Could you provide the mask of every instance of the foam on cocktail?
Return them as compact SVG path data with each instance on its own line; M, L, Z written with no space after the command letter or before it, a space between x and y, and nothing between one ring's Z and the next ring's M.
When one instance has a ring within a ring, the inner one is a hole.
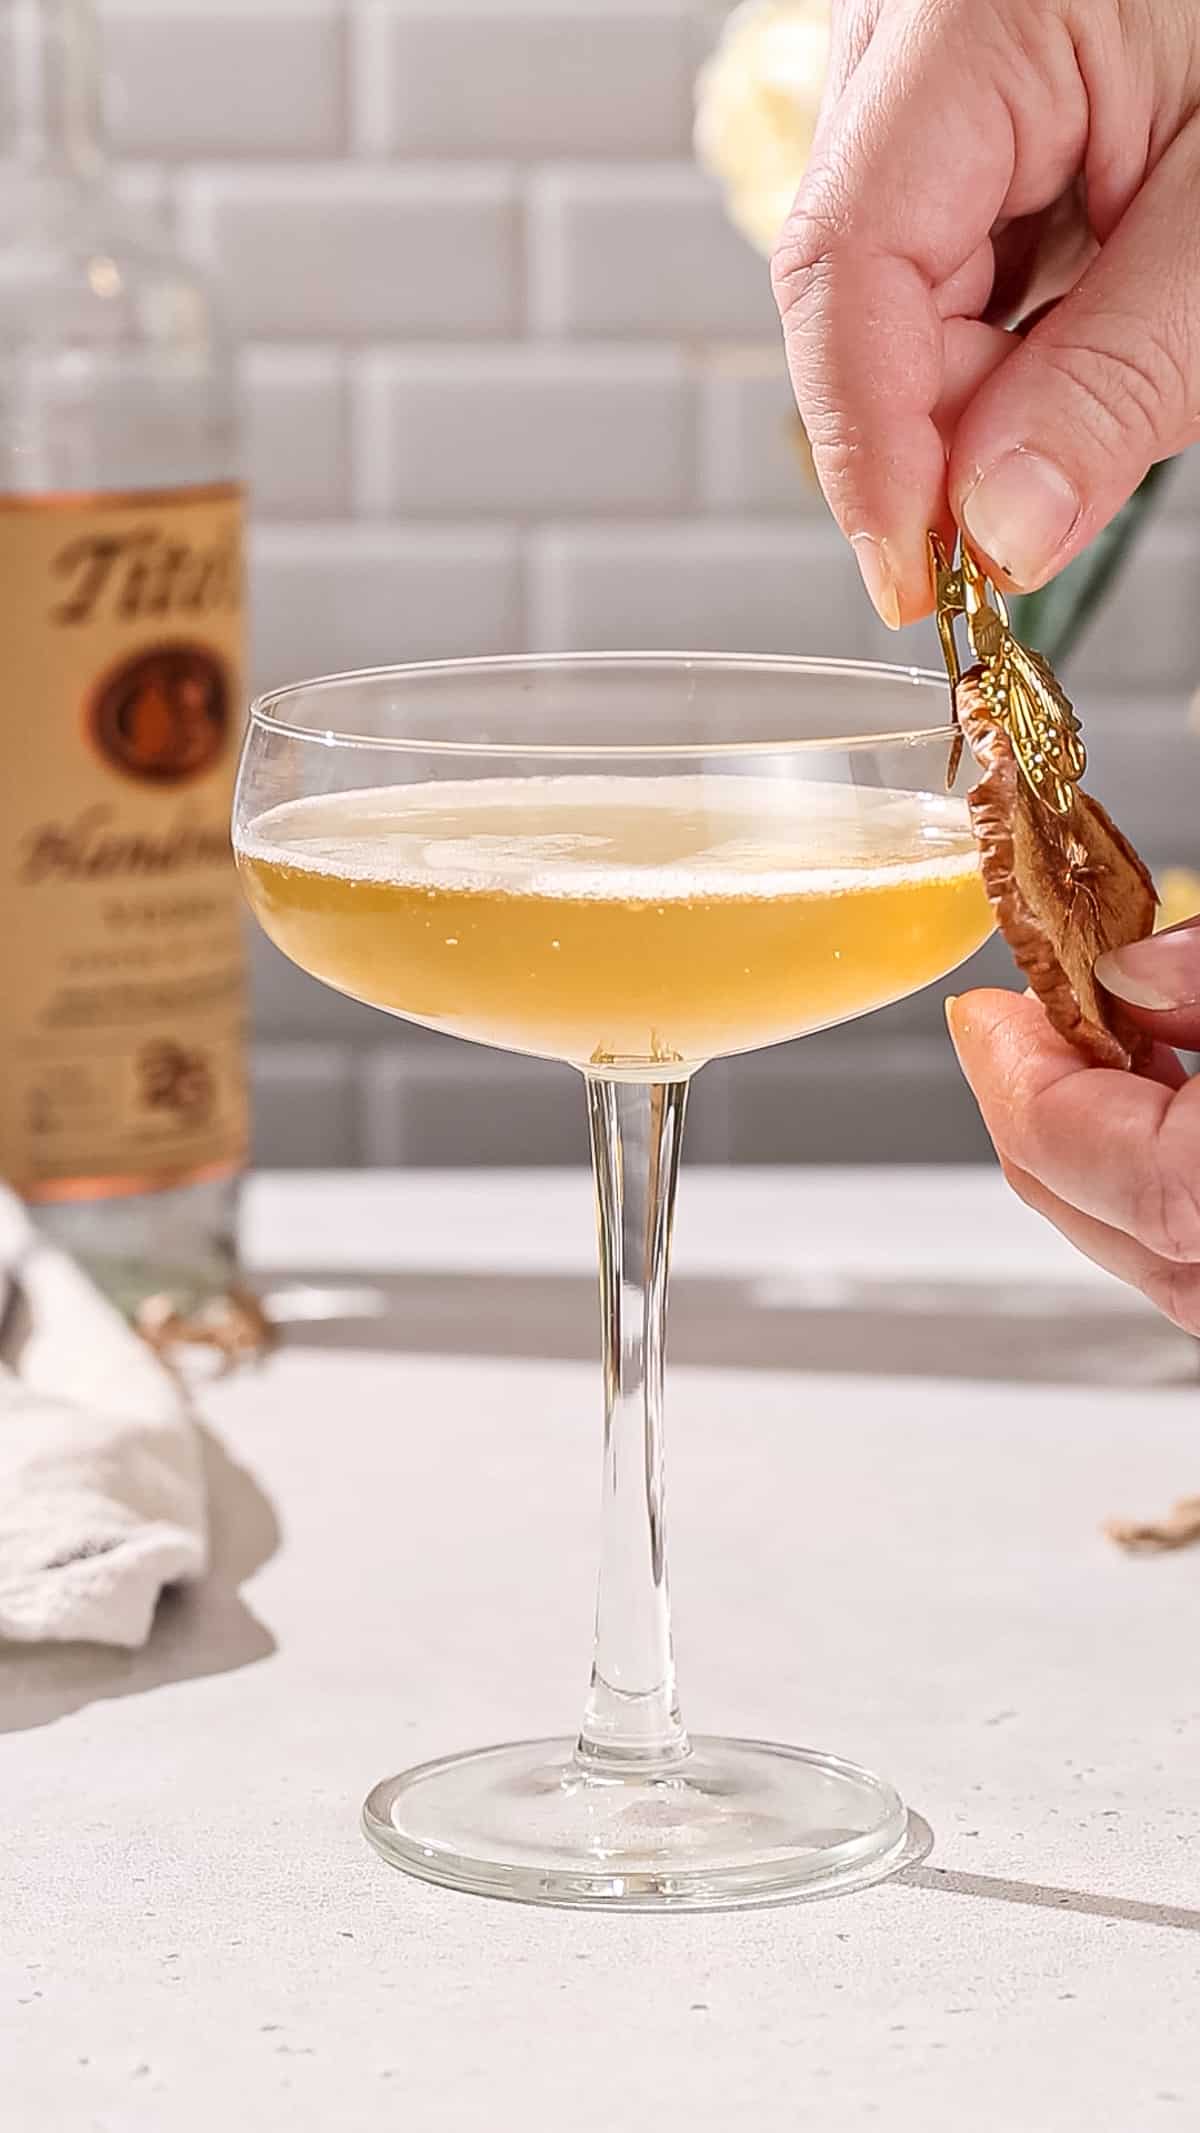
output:
M839 894L895 883L898 872L953 876L975 869L975 847L964 801L821 782L717 775L702 777L579 777L471 780L362 790L289 802L258 818L240 841L243 857L352 881L468 892L651 901Z

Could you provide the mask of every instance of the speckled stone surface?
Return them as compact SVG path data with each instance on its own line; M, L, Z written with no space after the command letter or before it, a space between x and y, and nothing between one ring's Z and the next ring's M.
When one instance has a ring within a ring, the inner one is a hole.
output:
M355 1827L361 1795L380 1774L431 1753L574 1723L587 1667L598 1438L587 1184L575 1176L278 1179L255 1186L247 1228L253 1255L298 1308L286 1269L331 1269L338 1292L304 1306L375 1314L296 1327L274 1363L205 1393L218 1563L203 1590L165 1602L149 1648L131 1659L84 1649L0 1655L0 2096L12 2133L424 2133L613 2133L637 2126L701 2133L1147 2133L1196 2125L1200 2092L1200 1554L1132 1562L1099 1537L1106 1514L1157 1509L1200 1484L1200 1390L1193 1347L1076 1262L985 1174L757 1173L689 1177L681 1206L670 1460L674 1582L684 1709L694 1724L802 1740L882 1767L935 1829L933 1857L900 1881L824 1904L739 1914L606 1918L481 1902L406 1881L368 1853Z

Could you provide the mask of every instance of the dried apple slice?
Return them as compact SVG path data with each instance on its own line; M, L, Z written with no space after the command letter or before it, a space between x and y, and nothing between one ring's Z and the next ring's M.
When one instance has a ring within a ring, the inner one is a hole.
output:
M1097 988L1092 969L1099 954L1144 937L1153 930L1157 898L1150 872L1103 807L1079 788L1073 791L1066 811L1059 815L1036 795L1021 770L1011 741L985 700L977 667L961 677L956 696L959 719L983 775L967 798L980 853L983 881L1000 929L1054 1027L1096 1064L1125 1069L1145 1056L1150 1043L1116 1003Z

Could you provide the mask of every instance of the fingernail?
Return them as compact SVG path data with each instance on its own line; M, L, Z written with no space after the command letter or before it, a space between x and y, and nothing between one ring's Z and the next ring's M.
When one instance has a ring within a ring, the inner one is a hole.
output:
M1079 516L1080 500L1074 486L1058 466L1041 455L1021 448L1007 452L979 476L962 503L963 524L973 546L982 551L1014 584L1028 587L1045 576Z
M956 995L947 995L944 1001L944 1014L952 1041L955 1039L954 1011L957 1006L960 996Z
M1200 928L1190 923L1103 954L1096 962L1094 975L1103 988L1125 1004L1145 1010L1165 1012L1196 1008L1200 1003Z
M898 590L889 555L886 541L863 534L852 537L852 544L866 589L880 617L891 630L899 630L901 621Z

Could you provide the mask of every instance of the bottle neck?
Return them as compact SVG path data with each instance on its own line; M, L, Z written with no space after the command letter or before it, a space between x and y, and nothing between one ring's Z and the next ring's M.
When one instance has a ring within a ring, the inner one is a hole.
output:
M91 0L0 0L0 166L64 176L91 177L101 169L104 158L98 38Z

